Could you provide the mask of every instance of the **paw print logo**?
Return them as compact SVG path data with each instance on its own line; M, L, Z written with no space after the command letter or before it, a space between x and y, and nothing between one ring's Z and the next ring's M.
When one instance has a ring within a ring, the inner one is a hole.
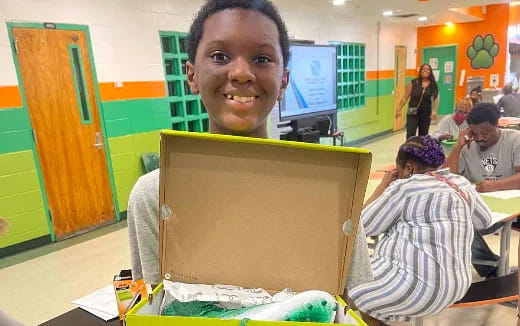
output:
M467 55L471 62L471 67L474 69L486 69L491 67L494 63L494 58L498 55L499 51L499 45L495 42L494 38L490 33L483 38L482 36L478 35L474 38L472 45L467 49Z

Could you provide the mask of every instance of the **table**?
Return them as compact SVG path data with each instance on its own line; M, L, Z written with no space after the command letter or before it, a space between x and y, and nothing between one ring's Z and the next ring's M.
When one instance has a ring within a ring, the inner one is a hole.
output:
M516 217L520 216L520 198L504 199L494 198L481 195L481 197L493 213L506 214L507 217L493 220L493 224L504 222L500 232L500 256L497 268L497 276L503 276L510 273L509 264L510 241L510 237L512 225ZM367 189L365 195L365 202L374 191L381 180L372 179L368 181Z
M39 325L42 326L91 326L120 326L120 320L117 318L107 322L79 308L76 308L72 310L54 318Z

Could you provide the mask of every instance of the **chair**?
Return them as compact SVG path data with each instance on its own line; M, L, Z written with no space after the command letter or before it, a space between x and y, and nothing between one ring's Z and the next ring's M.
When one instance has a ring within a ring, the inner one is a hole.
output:
M159 168L159 156L157 153L153 152L148 152L150 153L146 153L142 154L141 158L145 174L150 172Z

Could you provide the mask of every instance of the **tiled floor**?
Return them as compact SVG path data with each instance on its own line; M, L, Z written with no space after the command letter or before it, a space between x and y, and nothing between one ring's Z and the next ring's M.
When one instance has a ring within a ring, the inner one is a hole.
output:
M129 267L128 239L125 221L90 233L0 260L0 309L6 312L27 325L36 325L73 308L71 301L111 283L112 276L121 269ZM424 326L460 325L483 326L513 325L516 320L515 309L500 305L490 305L474 308L449 309L437 316L426 318ZM403 132L358 145L371 150L374 155L372 172L394 163L396 149L404 139ZM512 232L512 251L510 255L511 266L517 266L517 255L518 233ZM497 252L499 244L497 235L491 235L486 237L491 247Z

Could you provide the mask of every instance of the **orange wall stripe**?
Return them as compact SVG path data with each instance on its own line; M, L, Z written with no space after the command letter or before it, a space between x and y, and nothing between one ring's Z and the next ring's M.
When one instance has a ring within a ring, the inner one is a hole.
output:
M366 76L367 80L387 79L393 79L394 77L394 70L382 70L378 71L367 71Z
M107 82L99 83L100 96L102 101L119 100L146 98L160 98L166 96L166 89L164 81L134 81L130 82L123 82L123 87L119 88L115 88L114 82Z
M418 72L417 69L407 69L406 72L406 76L409 77L416 77L418 76Z
M0 86L0 109L11 108L15 108L22 107L23 105L21 98L20 92L18 86Z

